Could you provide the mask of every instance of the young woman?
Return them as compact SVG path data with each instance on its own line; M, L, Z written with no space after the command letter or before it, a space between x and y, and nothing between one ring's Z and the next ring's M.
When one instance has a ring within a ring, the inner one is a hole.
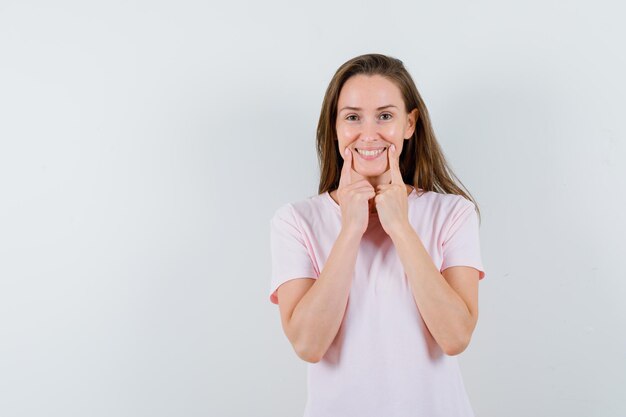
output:
M369 54L350 59L337 70L326 92L317 129L317 147L321 174L318 195L278 207L270 223L272 264L270 300L279 307L283 330L299 357L308 362L308 395L304 417L418 417L469 417L474 415L464 387L456 356L467 348L478 319L478 281L484 277L479 240L479 212L473 200L457 186L432 129L428 113L412 79L400 60L379 54Z

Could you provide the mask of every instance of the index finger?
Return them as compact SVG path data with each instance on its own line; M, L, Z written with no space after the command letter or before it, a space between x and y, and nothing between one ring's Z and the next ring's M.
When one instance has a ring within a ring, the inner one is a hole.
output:
M338 187L344 187L352 183L351 171L352 161L352 152L347 146L344 150L344 160L339 181Z
M396 147L392 144L388 151L388 155L391 177L391 184L404 184L401 172L399 166L399 156Z

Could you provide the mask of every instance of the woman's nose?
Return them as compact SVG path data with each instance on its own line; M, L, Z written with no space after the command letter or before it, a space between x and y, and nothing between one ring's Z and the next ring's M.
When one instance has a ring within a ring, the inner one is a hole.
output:
M369 139L369 138L374 139L378 137L378 133L379 127L376 122L376 120L368 120L363 123L362 126L361 134L364 138Z

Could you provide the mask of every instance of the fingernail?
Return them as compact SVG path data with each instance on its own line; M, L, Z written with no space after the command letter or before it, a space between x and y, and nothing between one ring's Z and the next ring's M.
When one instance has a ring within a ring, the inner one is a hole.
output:
M390 147L391 150L395 152L396 149L395 144L392 144Z
M349 149L346 147L344 151L344 155L347 156L348 156L349 152Z

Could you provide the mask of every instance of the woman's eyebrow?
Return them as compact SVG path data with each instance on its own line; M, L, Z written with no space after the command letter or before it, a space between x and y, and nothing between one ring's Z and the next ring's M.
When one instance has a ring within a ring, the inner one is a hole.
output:
M346 110L350 110L359 111L363 109L356 107L346 106L341 109L339 110L341 111ZM397 108L397 106L389 104L389 105L382 106L377 108L376 110L382 110L388 108L393 107Z

